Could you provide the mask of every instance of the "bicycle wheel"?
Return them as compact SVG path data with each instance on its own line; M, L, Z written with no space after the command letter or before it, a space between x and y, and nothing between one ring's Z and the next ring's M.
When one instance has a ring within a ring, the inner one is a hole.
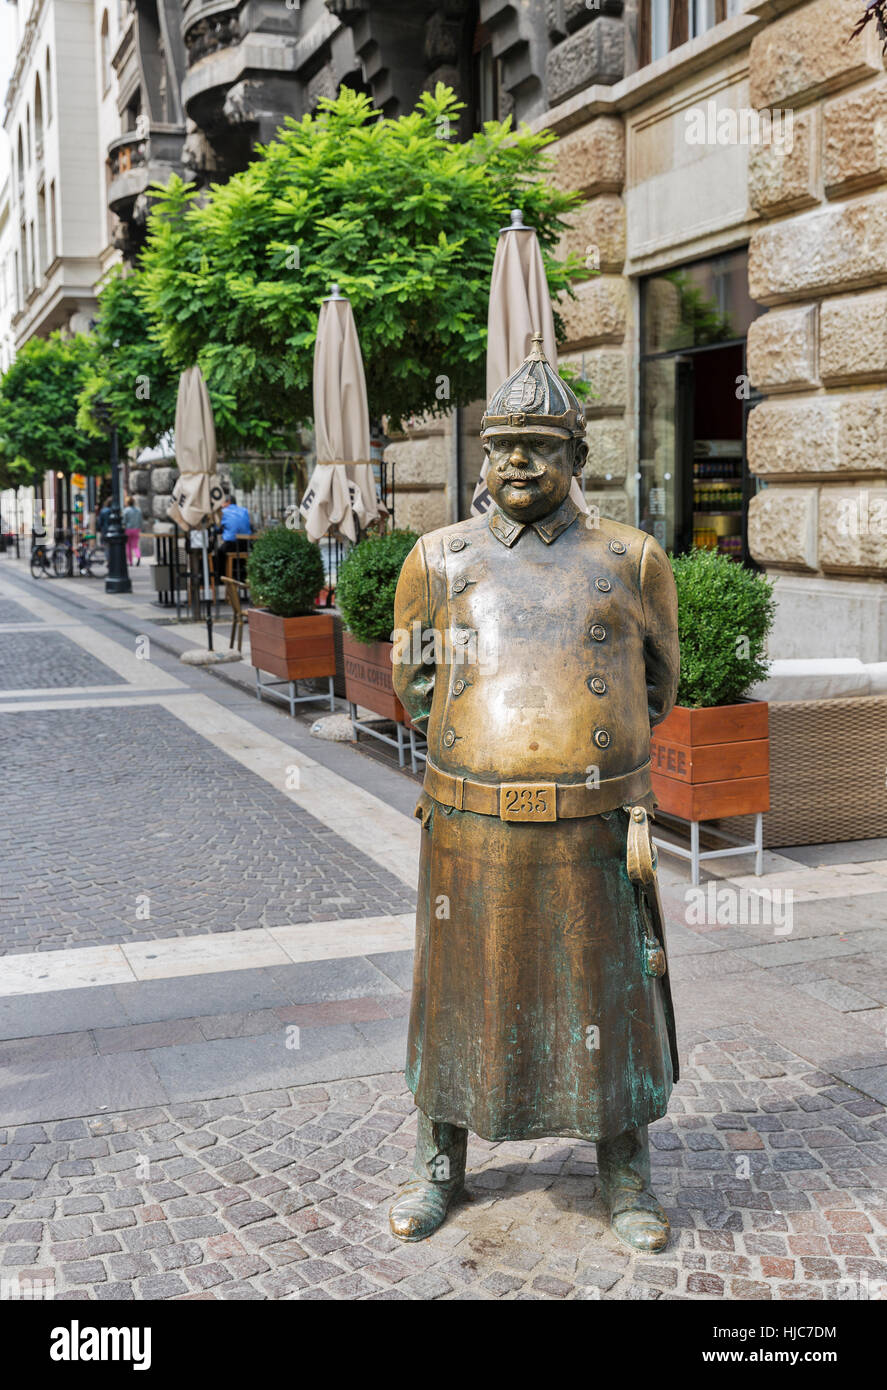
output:
M53 555L53 569L56 577L64 577L69 576L72 572L72 553L70 549L67 545L58 545L54 548Z
M106 552L100 547L96 547L87 553L86 560L86 568L89 575L95 577L105 577L107 573L107 559Z
M32 552L30 559L31 576L35 578L45 577L48 572L48 567L45 550L40 548Z

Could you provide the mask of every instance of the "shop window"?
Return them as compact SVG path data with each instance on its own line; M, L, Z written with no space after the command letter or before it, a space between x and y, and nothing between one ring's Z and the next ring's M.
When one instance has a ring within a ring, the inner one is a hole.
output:
M663 57L689 40L699 36L740 11L740 0L640 0L638 12L638 67L642 67Z
M749 324L762 310L749 298L747 286L747 254L744 250L667 270L644 280L641 285L639 525L675 554L696 547L715 548L739 560L747 560L747 507L757 485L746 469L745 448L747 416L756 399L747 380L744 345Z

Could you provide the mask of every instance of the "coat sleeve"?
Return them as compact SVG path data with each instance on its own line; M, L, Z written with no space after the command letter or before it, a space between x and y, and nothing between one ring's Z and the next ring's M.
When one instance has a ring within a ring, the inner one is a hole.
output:
M673 707L677 693L680 671L678 631L677 592L670 562L659 544L651 537L646 538L641 558L640 571L640 590L645 622L644 647L648 706L651 728L662 721Z
M429 569L423 541L419 539L409 554L400 573L395 596L395 628L392 654L394 690L419 732L425 732L431 709L435 675L433 644L424 637L432 627Z

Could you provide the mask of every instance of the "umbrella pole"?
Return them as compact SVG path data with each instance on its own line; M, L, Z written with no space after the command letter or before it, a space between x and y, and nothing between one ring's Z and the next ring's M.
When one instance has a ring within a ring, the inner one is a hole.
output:
M208 642L208 651L213 652L213 634L212 603L209 582L209 569L208 556L209 530L204 531L203 562L204 593L207 606L207 614L206 618Z

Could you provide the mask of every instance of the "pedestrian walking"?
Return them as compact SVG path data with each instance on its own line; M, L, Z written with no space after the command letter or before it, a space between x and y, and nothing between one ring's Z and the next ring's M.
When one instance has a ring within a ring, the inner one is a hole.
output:
M132 496L128 494L124 511L123 520L126 537L126 556L127 564L140 565L140 531L143 520L142 510L135 504Z
M109 494L99 508L96 521L97 529L102 544L105 545L107 538L107 531L110 523L111 507L111 498Z

